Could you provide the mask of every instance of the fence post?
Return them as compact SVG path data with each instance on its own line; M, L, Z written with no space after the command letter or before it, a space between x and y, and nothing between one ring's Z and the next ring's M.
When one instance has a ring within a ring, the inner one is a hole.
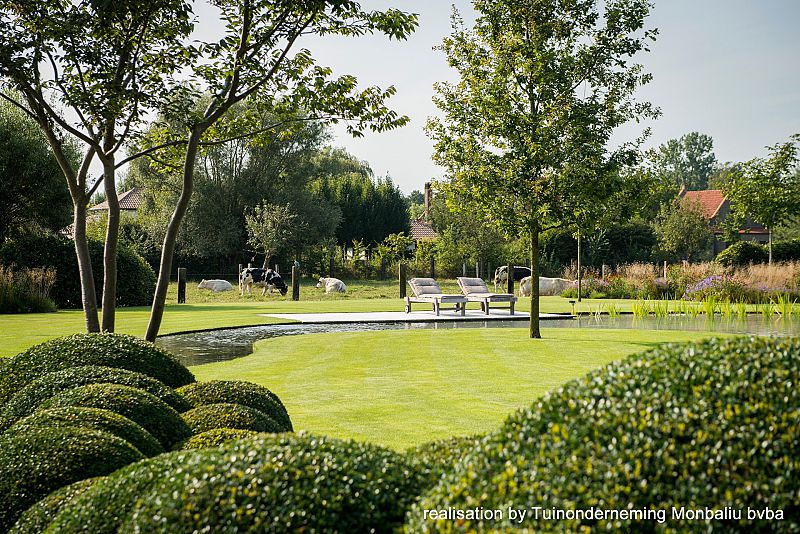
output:
M606 270L607 266L604 262L601 267L601 278L604 279L606 278Z
M467 270L466 261L462 261L462 276L465 277L467 276Z
M406 298L406 265L403 261L399 261L399 288L400 298Z
M665 259L664 263L663 272L663 276L666 280L668 271L667 266L667 262Z
M329 277L334 277L334 254L332 250L330 257L329 258Z
M478 261L476 261L475 268L475 276L476 278L480 278L480 262Z
M300 274L298 266L294 265L292 268L291 273L292 295L292 301L299 301L300 285Z
M178 285L177 302L180 304L186 302L186 277L187 269L179 267L177 273Z
M514 293L514 268L512 263L508 261L507 268L507 293L512 294Z
M279 266L280 265L276 264L274 266L274 270L276 274L280 275Z
M435 278L435 259L432 255L430 258L430 276L431 278Z

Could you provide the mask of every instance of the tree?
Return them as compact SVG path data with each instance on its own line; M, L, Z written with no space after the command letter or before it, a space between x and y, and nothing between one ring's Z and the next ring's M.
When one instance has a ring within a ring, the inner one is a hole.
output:
M190 53L182 45L182 37L190 33L189 6L182 0L127 0L120 2L6 2L0 10L0 33L5 37L0 52L0 75L7 90L0 93L0 97L16 106L37 123L44 134L66 180L73 203L73 236L79 268L86 328L90 332L114 330L117 277L116 264L120 214L114 173L123 162L117 162L117 155L144 118L170 92L167 76L182 67ZM98 319L91 260L86 235L86 211L89 200L102 181L89 184L88 172L96 158L103 167L103 182L109 208L104 253L104 274L101 325ZM69 147L79 142L83 156L77 165L69 158Z
M262 203L254 209L252 214L245 215L246 225L249 244L265 255L263 266L265 270L269 265L269 260L296 235L301 234L305 231L305 225L300 221L298 216L287 206L274 205L267 203Z
M723 191L731 204L732 215L742 220L749 218L765 226L769 232L769 263L772 264L772 231L779 224L788 220L792 217L800 214L800 172L798 172L798 159L797 144L800 140L800 134L795 134L789 142L780 143L768 148L770 155L766 158L755 158L742 164L739 168L733 171L731 178L724 186Z
M289 0L223 0L215 4L225 22L224 35L215 42L200 46L201 58L193 63L193 80L183 99L174 104L184 120L181 139L167 139L162 146L181 144L184 149L181 192L165 233L157 283L145 339L154 341L160 328L178 232L192 196L195 163L205 135L214 134L213 127L230 136L242 131L254 133L246 121L232 122L226 130L220 122L234 105L251 96L268 109L284 106L308 111L310 119L347 120L348 132L359 136L366 127L378 132L404 125L409 120L384 107L384 100L395 93L393 86L385 90L372 87L359 92L353 75L331 80L331 69L316 65L309 51L302 49L290 55L301 38L310 34L356 36L377 31L396 39L405 39L417 26L417 17L397 10L365 11L357 2L349 0L315 0L308 2ZM190 115L185 111L193 108L201 95L193 86L212 97L202 113Z
M716 167L716 157L713 151L713 140L710 136L696 132L690 132L677 139L671 139L656 149L648 152L652 170L661 182L675 188L675 192L682 187L691 190L703 190L708 188L710 178Z
M42 229L55 232L67 227L71 219L71 205L70 196L57 161L36 122L8 102L0 101L0 185L0 244L6 239L30 229Z
M663 206L655 222L655 230L661 251L689 261L694 257L708 249L713 238L708 222L703 215L699 207L678 202Z
M531 269L535 280L539 273L539 233L550 226L574 224L583 210L600 210L621 186L619 168L636 162L636 143L626 143L611 151L605 148L615 128L634 118L657 114L650 104L635 102L632 95L636 87L651 79L632 59L655 37L655 30L642 30L651 5L645 0L612 0L605 3L605 12L601 15L594 0L563 2L555 0L474 0L478 16L473 30L466 29L456 11L453 16L454 32L441 46L460 78L457 83L438 83L436 102L444 117L429 120L428 130L435 143L434 160L447 169L448 185L476 217L488 216L511 235L526 234L530 242ZM538 316L538 284L532 284L530 337L541 338Z

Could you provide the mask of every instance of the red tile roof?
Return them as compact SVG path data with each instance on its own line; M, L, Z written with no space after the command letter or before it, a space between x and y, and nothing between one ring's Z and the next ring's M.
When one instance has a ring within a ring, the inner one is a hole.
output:
M140 206L142 201L140 193L138 189L134 187L135 188L119 194L118 198L121 210L130 211L136 211ZM88 211L104 211L108 209L108 202L105 201L91 208Z
M706 219L711 220L716 216L726 200L722 190L702 190L700 191L683 191L681 195L681 205L698 206L702 214Z
M433 229L430 224L417 219L412 219L410 222L410 235L414 240L431 239L438 238L438 235Z

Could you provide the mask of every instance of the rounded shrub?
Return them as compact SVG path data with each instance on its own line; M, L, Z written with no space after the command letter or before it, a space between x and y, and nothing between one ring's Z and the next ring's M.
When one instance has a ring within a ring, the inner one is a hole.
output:
M179 414L172 408L158 398L143 390L115 384L90 384L61 392L43 403L39 409L66 407L87 407L109 410L126 417L138 424L150 433L166 450L170 450L174 445L183 441L191 435L191 431Z
M766 263L769 257L768 252L765 246L758 243L747 241L739 241L734 243L721 252L716 256L715 261L727 267L740 266L747 265L753 263Z
M180 413L191 408L188 402L173 389L152 377L131 371L101 366L80 366L46 374L32 381L14 395L0 411L0 430L6 428L19 419L33 413L41 403L64 390L94 383L108 383L124 385L144 390L156 396Z
M201 406L190 410L181 415L193 434L201 433L210 430L224 428L274 433L283 432L282 427L267 415L260 411L249 407L236 404L222 403Z
M77 427L32 427L23 432L6 432L0 436L0 531L5 531L13 525L23 511L53 491L79 480L105 475L144 457L130 443L107 432Z
M153 456L164 452L163 447L151 434L138 424L124 416L105 409L81 407L64 407L38 411L32 415L20 420L6 432L13 433L26 432L31 427L79 427L96 429L108 432L127 441L145 456Z
M55 516L63 509L69 506L72 501L99 481L103 477L95 477L76 482L56 490L27 509L19 518L8 534L39 534L45 531Z
M477 436L459 436L425 443L407 450L406 453L410 462L416 465L424 475L427 486L432 486L444 475L453 471L457 463L471 451L476 448L483 437Z
M188 450L209 448L221 446L236 440L256 436L258 433L251 430L246 430L227 428L217 428L194 435L180 445L181 450Z
M175 388L194 382L194 376L169 353L146 341L131 336L118 334L77 334L66 337L53 339L33 347L11 358L5 366L0 369L0 405L5 404L17 392L29 383L44 374L79 366L96 365L124 369L144 374L160 381L170 387Z
M195 407L211 404L227 403L243 405L260 411L266 414L281 425L281 431L292 431L293 429L289 416L279 397L265 387L253 383L242 381L226 381L217 380L204 382L195 382L177 390L182 395Z
M285 433L238 440L222 447L166 454L122 469L95 485L55 518L52 524L53 530L68 532L79 530L111 532L175 532L175 526L180 525L180 532L391 532L401 525L405 511L421 490L421 475L407 461L404 455L364 443Z
M424 519L424 509L493 509L543 507L564 510L665 510L666 528L672 531L707 531L714 525L725 531L797 531L800 527L800 509L796 504L800 488L800 433L797 426L800 415L800 339L740 338L685 345L669 345L613 364L571 382L506 420L499 430L487 438L409 512L408 527L411 532L508 530L525 527L533 531L652 531L656 522L612 518L545 520L543 514L515 526L507 517L500 521L453 521ZM742 521L718 522L690 521L673 518L671 509L740 510ZM782 511L784 521L772 522L747 517L747 509Z

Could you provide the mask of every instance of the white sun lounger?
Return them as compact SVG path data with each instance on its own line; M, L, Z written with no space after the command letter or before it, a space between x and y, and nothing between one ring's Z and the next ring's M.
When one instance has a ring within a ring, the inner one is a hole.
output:
M512 294L504 293L491 293L486 284L481 278L459 277L457 279L459 286L468 302L479 302L482 310L488 315L491 303L507 303L510 310L510 315L514 315L514 308L517 297Z
M412 278L408 282L414 294L415 295L406 297L405 313L410 313L412 303L423 303L432 304L434 313L439 317L442 304L455 304L455 311L464 316L468 299L461 295L449 294L443 294L438 282L432 278Z

